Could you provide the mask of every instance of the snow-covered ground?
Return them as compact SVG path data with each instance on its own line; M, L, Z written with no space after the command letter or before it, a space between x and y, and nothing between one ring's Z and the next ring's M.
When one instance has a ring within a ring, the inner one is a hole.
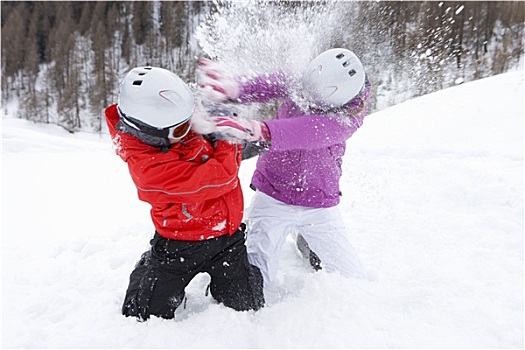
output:
M367 280L354 280L321 271L315 274L299 256L291 239L287 241L281 261L281 293L268 296L268 306L257 312L235 312L205 296L208 275L199 275L187 288L188 301L185 309L179 309L175 320L151 319L143 324L119 314L129 275L153 232L147 205L139 201L125 165L113 152L107 136L83 134L71 135L53 126L38 125L15 119L2 119L2 348L524 348L524 95L523 70L451 88L400 104L367 117L362 128L349 140L342 179L343 198L341 206L352 242L368 272ZM255 160L245 161L240 172L248 206L253 192L248 187Z

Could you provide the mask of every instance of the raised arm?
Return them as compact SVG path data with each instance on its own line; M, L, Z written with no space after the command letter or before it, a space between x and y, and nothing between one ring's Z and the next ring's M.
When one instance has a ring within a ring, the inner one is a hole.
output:
M246 75L234 77L225 71L218 63L202 58L198 61L199 68L198 77L200 88L206 98L214 102L223 102L227 101L244 103L257 102L266 102L272 99L283 99L287 97L287 89L291 81L291 77L282 71L277 70L271 73L266 73L259 75L252 76Z
M363 124L363 120L367 114L371 85L367 82L362 92L345 106L329 111L312 111L290 118L268 120L263 122L236 117L220 117L212 118L216 124L219 132L230 136L234 139L252 142L269 142L271 149L278 151L297 149L314 149L326 147L343 142L352 136L355 131ZM294 104L289 98L284 104Z
M276 71L271 73L267 73L253 77L248 77L244 76L235 78L239 83L239 92L238 101L242 103L257 102L267 102L273 99L283 99L288 97L288 88L290 84L290 77L281 71Z

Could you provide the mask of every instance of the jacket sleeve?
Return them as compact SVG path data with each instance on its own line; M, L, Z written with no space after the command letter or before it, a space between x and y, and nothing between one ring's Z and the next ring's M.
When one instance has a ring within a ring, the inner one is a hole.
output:
M225 141L218 141L213 157L210 157L205 163L181 160L168 153L158 155L159 159L142 160L140 164L130 164L130 171L134 169L138 170L136 174L132 174L141 197L146 197L150 200L170 203L177 202L182 203L201 202L208 199L220 197L229 192L239 185L238 174L242 151L240 146L230 144Z
M281 99L287 97L287 86L291 84L291 79L289 75L282 71L274 71L276 72L259 75L254 77L238 77L237 79L239 83L240 91L238 101L242 103L259 102L267 102L273 99Z
M115 125L117 124L118 120L117 104L116 103L107 107L105 110L106 123L110 134L111 138L114 138L116 135Z
M343 142L350 137L357 128L353 125L344 122L344 121L322 115L302 115L294 118L271 120L265 121L270 131L271 137L271 149L278 151L282 151L296 149L314 149L327 147L339 143Z
M268 120L265 122L270 131L271 137L271 149L278 151L282 151L296 149L314 149L328 147L345 141L352 136L355 131L362 125L364 118L368 112L368 105L371 87L368 80L361 94L345 106L341 108L325 114L309 114L299 115L293 118Z

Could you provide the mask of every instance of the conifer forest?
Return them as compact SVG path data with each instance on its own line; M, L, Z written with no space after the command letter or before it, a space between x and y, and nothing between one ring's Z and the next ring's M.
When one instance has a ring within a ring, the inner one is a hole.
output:
M117 101L119 84L126 72L135 66L152 65L172 70L191 84L196 82L195 70L197 58L205 53L198 39L200 30L233 4L219 1L1 1L1 92L2 114L41 123L54 123L72 132L78 131L99 132L103 131L103 111L106 106ZM314 19L316 12L311 8L328 8L337 13L337 20L323 22L323 36L318 48L347 47L359 54L374 85L372 111L382 109L415 97L459 84L523 68L525 11L525 1L358 1L346 2L256 1L249 13L261 19L245 25L246 31L267 31L271 34L277 28L285 29L290 23L261 15L270 9L281 14L304 12ZM229 42L244 41L248 36L232 31ZM247 60L239 50L238 60Z

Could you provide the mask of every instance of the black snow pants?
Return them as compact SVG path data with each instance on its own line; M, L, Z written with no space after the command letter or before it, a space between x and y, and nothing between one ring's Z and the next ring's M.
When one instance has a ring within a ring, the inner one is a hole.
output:
M264 305L263 284L263 278L259 269L248 262L245 241L245 225L243 225L232 235L226 235L203 241L189 241L169 240L156 233L151 241L151 249L144 253L130 276L130 280L123 305L122 312L125 316L135 316L140 321L145 321L152 315L168 319L174 318L174 312L184 299L186 287L198 273L205 272L211 276L210 289L211 295L219 302L238 311L257 310Z

